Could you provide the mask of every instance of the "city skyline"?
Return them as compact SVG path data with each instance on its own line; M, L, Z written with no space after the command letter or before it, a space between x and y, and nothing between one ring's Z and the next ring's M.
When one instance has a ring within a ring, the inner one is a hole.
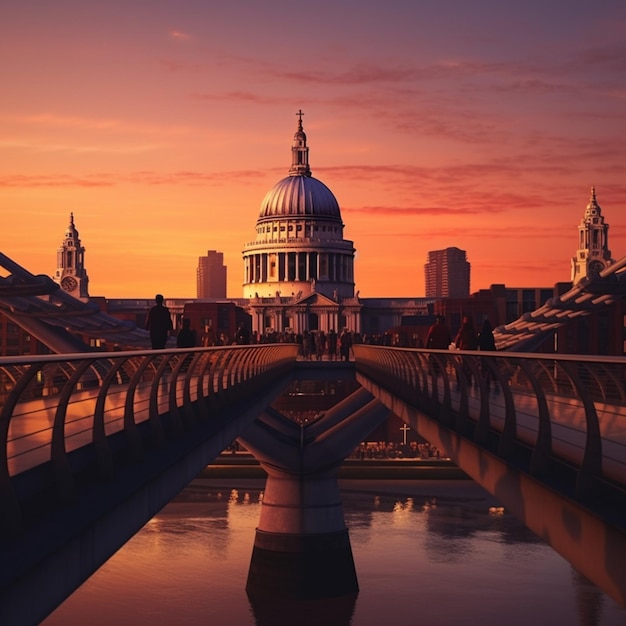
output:
M625 100L626 6L613 1L493 6L486 2L468 4L451 0L432 8L405 3L317 3L315 10L287 2L247 3L213 6L194 0L179 3L139 1L121 5L63 0L52 5L38 0L4 8L3 103L0 109L0 202L4 210L1 250L33 273L54 274L57 250L72 212L84 247L91 294L113 297L194 297L198 257L210 249L223 251L228 273L228 297L242 296L244 244L254 240L259 207L267 191L288 172L297 110L303 109L312 174L330 188L340 204L347 239L354 240L356 289L362 297L423 296L427 251L456 247L465 250L471 266L471 293L497 282L513 286L549 286L570 279L570 261L577 248L577 231L593 184L607 224L613 259L626 255Z

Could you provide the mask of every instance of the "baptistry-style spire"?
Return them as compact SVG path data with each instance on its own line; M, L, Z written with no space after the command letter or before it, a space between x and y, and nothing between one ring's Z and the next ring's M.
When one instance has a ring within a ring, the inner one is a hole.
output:
M78 231L75 224L73 212L70 212L69 223L65 231L64 239L61 245L57 250L57 267L54 277L55 282L59 283L64 290L75 297L86 301L89 297L88 290L88 277L85 266L85 248L82 246Z
M289 176L304 176L311 177L311 172L308 157L309 149L306 144L306 135L303 130L302 119L303 113L300 109L296 114L299 117L297 130L294 136L292 147L292 163L289 172Z
M575 255L572 259L572 281L575 285L582 278L595 276L613 262L608 244L608 233L609 225L606 223L600 207L597 201L595 186L592 186L589 201L586 207L584 216L579 224L579 247Z
M591 187L590 199L586 209L585 217L589 218L593 216L601 216L601 209L597 202L595 186Z

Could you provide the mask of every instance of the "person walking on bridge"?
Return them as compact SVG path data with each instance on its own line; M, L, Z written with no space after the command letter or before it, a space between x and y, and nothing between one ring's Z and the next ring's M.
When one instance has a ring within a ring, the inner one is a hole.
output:
M457 349L462 350L476 350L478 347L478 342L472 319L470 316L463 316L462 325L455 338L455 344ZM469 364L469 357L462 357L463 367L463 371L469 384L471 385L473 377L471 368Z
M345 328L339 338L340 348L341 360L348 361L350 360L350 351L352 347L352 336L350 332Z
M164 299L162 294L157 294L155 298L155 305L149 310L146 322L146 328L150 334L151 344L153 349L165 349L169 333L173 329L173 325L169 310L163 303Z
M448 350L451 340L449 329L445 323L445 319L443 315L437 315L435 323L429 328L426 340L426 348L435 349ZM432 374L437 375L440 371L440 363L436 355L431 354L429 358L431 365L431 370Z
M437 315L435 323L429 328L426 341L426 347L433 349L448 349L451 341L451 337L443 315Z

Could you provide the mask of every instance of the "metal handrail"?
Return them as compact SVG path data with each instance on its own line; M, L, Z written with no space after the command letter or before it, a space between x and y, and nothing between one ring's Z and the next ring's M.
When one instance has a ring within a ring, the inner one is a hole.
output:
M358 370L414 407L450 426L480 446L496 439L494 451L503 457L510 456L517 445L530 450L530 474L543 477L552 470L554 460L565 464L576 471L576 496L582 498L592 495L599 481L608 481L626 488L626 358L597 356L396 348L358 344L353 346ZM423 363L428 363L428 374L424 376Z
M111 476L114 462L110 444L110 436L122 433L130 457L141 457L143 445L139 432L143 423L147 424L153 445L192 429L197 421L209 419L212 408L235 402L256 385L287 371L297 359L297 344L271 344L265 345L52 355L0 358L0 525L15 529L20 524L20 504L14 490L15 476L50 462L58 497L62 501L72 500L75 492L75 472L69 459L70 452L92 446L96 471L102 476Z

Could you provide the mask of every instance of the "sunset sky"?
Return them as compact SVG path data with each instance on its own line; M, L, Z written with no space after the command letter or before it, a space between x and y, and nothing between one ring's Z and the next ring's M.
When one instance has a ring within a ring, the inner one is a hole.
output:
M337 197L345 225L345 237L354 241L356 286L362 297L423 296L426 252L454 246L468 251L472 292L498 282L513 286L548 286L570 279L570 260L577 248L577 230L593 184L609 228L609 243L615 260L626 254L626 2L622 0L527 0L522 3L487 0L389 1L299 1L24 0L4 3L0 11L0 203L2 214L0 250L35 274L54 274L57 253L72 211L85 251L91 294L113 297L195 297L197 258L210 249L224 252L230 297L242 297L243 245L254 239L256 219L264 194L289 171L298 108L303 110L313 176L324 182Z

